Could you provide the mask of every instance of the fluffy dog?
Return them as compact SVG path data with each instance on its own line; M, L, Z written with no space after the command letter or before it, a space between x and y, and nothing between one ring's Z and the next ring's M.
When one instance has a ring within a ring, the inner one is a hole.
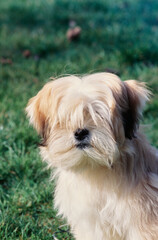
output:
M53 168L53 175L56 179L55 204L59 211L67 220L71 227L72 232L77 240L158 240L158 157L156 149L150 146L143 134L139 131L138 127L143 108L151 93L145 88L145 84L132 80L122 82L117 76L109 73L97 73L83 77L71 76L63 77L46 84L40 92L30 100L26 109L28 115L31 123L42 137L42 142L40 150L43 159L47 162L49 167Z

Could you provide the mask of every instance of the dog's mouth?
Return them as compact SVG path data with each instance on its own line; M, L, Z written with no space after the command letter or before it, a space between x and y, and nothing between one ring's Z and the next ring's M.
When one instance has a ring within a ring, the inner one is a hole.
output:
M78 143L80 144L76 144L76 147L82 150L86 148L90 147L92 146L88 143Z

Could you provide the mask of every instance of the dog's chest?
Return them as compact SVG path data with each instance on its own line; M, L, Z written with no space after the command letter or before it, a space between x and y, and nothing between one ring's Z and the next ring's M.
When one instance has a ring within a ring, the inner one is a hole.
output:
M130 215L129 209L126 202L122 200L120 200L115 192L112 188L112 185L110 186L106 184L106 180L101 175L98 179L97 176L93 176L91 180L89 179L83 179L69 172L61 172L58 179L56 188L55 197L55 202L56 206L59 210L59 213L63 215L68 221L70 225L75 227L79 222L84 220L88 222L94 228L98 225L102 230L103 233L105 228L107 233L111 236L111 232L115 232L121 235L121 232L123 232L128 224Z

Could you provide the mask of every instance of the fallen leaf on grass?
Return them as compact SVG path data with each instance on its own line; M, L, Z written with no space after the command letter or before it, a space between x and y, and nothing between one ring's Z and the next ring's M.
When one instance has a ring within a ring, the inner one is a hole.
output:
M24 50L23 52L23 56L26 58L29 58L31 55L31 51L27 49L28 50Z
M11 65L13 63L12 60L13 59L5 58L1 58L0 61L1 64L6 65Z
M78 26L76 26L76 27L68 29L67 34L66 35L68 40L71 41L77 40L80 36L81 32L81 28Z

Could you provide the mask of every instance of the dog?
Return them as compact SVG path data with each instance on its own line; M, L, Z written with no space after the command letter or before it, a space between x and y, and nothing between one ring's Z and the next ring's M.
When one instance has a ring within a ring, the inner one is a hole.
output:
M78 76L66 76L47 83L38 94L29 100L26 110L30 122L41 136L42 140L40 151L43 160L47 162L48 166L53 169L53 177L56 182L55 197L55 205L59 212L67 221L76 240L158 240L158 154L157 150L149 144L146 138L139 128L139 123L145 103L150 99L150 92L144 84L133 80L122 81L116 75L109 73L96 73L80 77Z

